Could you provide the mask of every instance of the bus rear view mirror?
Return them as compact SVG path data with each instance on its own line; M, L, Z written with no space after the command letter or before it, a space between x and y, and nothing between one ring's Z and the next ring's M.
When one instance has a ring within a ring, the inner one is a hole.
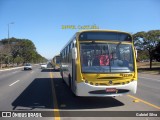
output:
M72 48L72 59L77 59L77 48Z

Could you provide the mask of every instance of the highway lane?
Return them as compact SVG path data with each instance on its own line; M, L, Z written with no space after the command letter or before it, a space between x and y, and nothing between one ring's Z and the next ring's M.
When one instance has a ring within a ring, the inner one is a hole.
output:
M66 85L61 78L59 72L54 72L53 78L55 86L56 94L58 103L58 107L60 110L69 111L85 111L89 113L87 114L91 113L88 111L160 111L160 107L156 106L158 107L158 109L154 107L149 104L147 104L144 102L138 101L140 102L134 102L135 98L134 100L133 98L128 96L116 97L96 98L98 97L74 97L74 95L72 94L70 89ZM141 89L139 89L141 87L142 89L146 87L139 85L138 86L139 92L138 95L140 95L139 99L146 101L149 100L144 98L146 97L141 97L141 94L145 94L144 96L152 97L150 98L154 100L150 103L152 104L155 104L160 100L149 95L144 92L145 93L141 93ZM149 118L146 117L142 118L135 118L138 119L147 120L153 119L157 120L160 118ZM128 120L134 118L121 118L122 120L124 119ZM72 116L73 113L68 113L68 115ZM60 112L61 116L63 116L63 112ZM81 116L80 114L79 117L82 117L83 114L83 112ZM107 116L107 119L114 119L112 118L108 118ZM131 95L136 97L138 97L135 95ZM89 118L92 119L97 119L95 118ZM104 118L100 117L102 118L100 119L106 119ZM148 83L143 83L146 84ZM113 118L116 119L118 118ZM153 85L152 87L154 87ZM84 117L83 119L85 119ZM120 119L119 117L118 119ZM140 82L141 84L141 81Z
M139 74L138 77L138 85L137 94L133 95L135 96L142 99L154 104L155 104L155 105L160 107L160 76L158 75L151 75L143 74Z
M85 112L94 111L155 111L160 110L142 102L132 102L136 100L128 96L116 97L99 98L95 97L88 98L84 97L74 97L72 93L66 84L64 84L58 71L54 71L49 69L43 70L39 69L39 66L35 66L32 71L24 71L21 69L10 71L10 75L6 70L6 74L2 77L0 75L0 111L4 110L9 111L7 110L18 111L52 111L56 116L56 110L60 111L58 117L54 118L51 117L47 118L37 118L40 119L52 120L55 119L64 119L71 120L69 119L77 120L82 118L82 116L72 117L72 113L67 113L67 117L61 117L65 114L60 110L67 111L87 111ZM157 95L155 89L151 90L146 88L147 85L154 88L154 86L159 84L157 82L151 84L149 78L147 83L144 78L139 78L138 92L137 95L132 95L149 102L158 106L158 102ZM99 118L90 116L82 119L90 119L94 120L99 119L113 119L113 117L101 117ZM158 120L158 118L150 118L146 117L140 118L141 117L136 117L137 120L149 120L153 119ZM128 120L132 120L136 118L118 118L114 117L114 119L121 120L125 119ZM17 120L17 118L11 118L11 119ZM155 93L155 95L151 96L152 93ZM15 72L14 74L11 72ZM147 98L151 98L151 100Z
M142 75L141 74L138 81L138 85L137 92L136 94L132 94L132 96L136 97L148 102L157 106L160 108L160 93L159 95L160 91L160 78L157 77L159 76L151 76L155 79L152 79L148 77L146 78ZM60 78L59 72L54 72L54 75L55 79L54 77L55 82L57 81L59 81L57 82L62 81L61 76ZM63 84L59 83L55 84L58 86L65 86ZM122 97L115 97L119 99L120 98ZM66 90L61 90L64 91L68 91ZM59 88L62 89L61 87ZM59 89L58 91L60 91ZM124 97L126 97L125 95ZM102 99L104 99L103 97ZM61 85L58 85L59 84Z
M3 78L6 79L5 81L8 80L8 78L10 78L14 76L14 74L21 73L23 73L24 69L23 71L23 65L22 67L18 67L14 69L1 70L0 73L0 82L2 82L4 81L3 79ZM37 67L37 65L33 65L33 69ZM2 84L4 83L0 83Z
M7 86L13 83L18 80L22 77L27 76L34 73L36 69L35 70L36 66L33 66L33 70L31 71L25 71L24 72L23 67L18 69L13 69L5 71L0 71L0 89L4 90L5 89L1 89L4 88L6 86Z
M50 111L52 112L54 107L53 106L53 99L51 84L51 80L48 71L42 70L41 71L40 66L35 66L34 65L33 70L24 71L22 67L22 69L18 69L16 73L14 74L12 74L12 72L15 70L8 71L4 71L8 76L6 75L1 78L0 76L0 111L25 111ZM4 119L4 120L7 119L13 120L11 119L17 120L22 118L1 118ZM52 116L51 118L40 118L38 119L47 120L53 120ZM11 73L11 75L9 75L9 71ZM18 80L20 81L16 82L14 82ZM36 118L32 119L34 120Z

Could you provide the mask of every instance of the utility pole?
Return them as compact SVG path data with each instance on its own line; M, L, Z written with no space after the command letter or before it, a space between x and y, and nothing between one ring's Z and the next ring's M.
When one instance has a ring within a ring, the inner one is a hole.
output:
M13 22L9 23L8 24L8 56L7 61L9 66L9 61L10 49L10 41L9 43L10 39L9 41L10 37L10 25L15 23Z
M2 69L2 53L0 51L0 69Z

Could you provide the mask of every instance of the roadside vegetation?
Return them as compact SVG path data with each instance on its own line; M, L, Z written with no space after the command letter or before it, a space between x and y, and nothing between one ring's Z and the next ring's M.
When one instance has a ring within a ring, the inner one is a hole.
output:
M152 63L152 67L150 70L150 63L148 62L137 62L138 72L141 73L151 74L160 75L160 62L154 62Z
M137 56L137 61L140 62L147 62L151 63L149 65L150 70L152 67L152 62L156 62L154 61L160 62L160 30L151 30L147 32L144 31L138 32L134 34L133 33L134 44L137 50L138 58Z
M134 34L133 35L134 40L134 44L137 50L137 62L138 72L143 73L152 74L156 74L160 75L160 30L151 30L147 32L144 31L138 32Z
M20 66L24 64L25 63L37 63L46 62L47 60L47 59L40 55L36 50L36 48L34 44L31 40L25 39L10 38L8 41L8 39L4 39L0 40L0 69L9 67Z

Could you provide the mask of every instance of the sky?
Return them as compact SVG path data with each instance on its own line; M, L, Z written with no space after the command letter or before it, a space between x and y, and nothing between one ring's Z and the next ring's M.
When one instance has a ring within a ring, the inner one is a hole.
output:
M43 56L48 59L52 59L56 55L60 53L60 51L74 34L78 31L80 31L79 26L86 26L84 25L92 26L96 26L100 29L104 29L125 31L130 33L134 33L142 31L156 30L160 29L160 0L0 0L0 40L8 37L8 23L9 25L9 31L10 37L21 38L32 40L36 47L38 52ZM61 28L68 25L76 26L76 29L63 29ZM15 24L9 24L13 22Z

